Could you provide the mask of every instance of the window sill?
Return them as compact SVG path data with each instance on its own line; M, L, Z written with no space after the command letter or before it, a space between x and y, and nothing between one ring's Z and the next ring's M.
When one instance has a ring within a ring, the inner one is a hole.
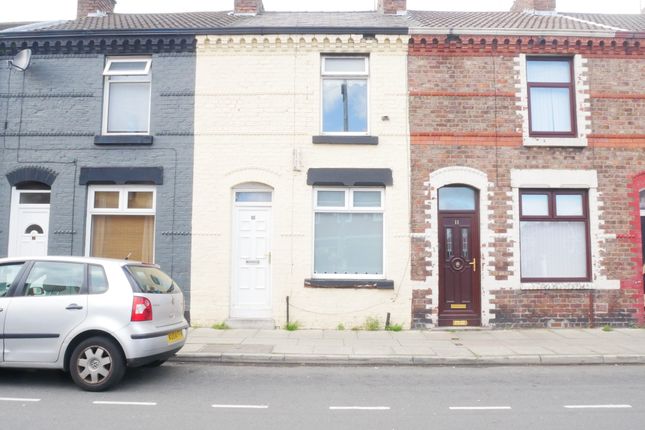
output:
M305 279L304 287L311 288L323 288L346 289L394 289L394 281L382 279Z
M537 137L525 136L523 140L523 146L550 147L588 147L587 137Z
M347 135L349 136L337 135L320 135L318 136L312 136L312 144L333 144L374 145L378 145L378 136L355 136Z
M149 135L97 135L94 139L94 144L100 146L118 145L137 146L143 146L152 145L153 141L153 136Z

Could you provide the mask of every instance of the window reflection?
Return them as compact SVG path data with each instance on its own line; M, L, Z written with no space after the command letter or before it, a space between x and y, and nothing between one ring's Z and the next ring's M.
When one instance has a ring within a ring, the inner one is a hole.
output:
M444 187L439 190L439 210L443 210L447 211L452 210L466 210L470 211L475 210L475 192L473 189L466 187Z

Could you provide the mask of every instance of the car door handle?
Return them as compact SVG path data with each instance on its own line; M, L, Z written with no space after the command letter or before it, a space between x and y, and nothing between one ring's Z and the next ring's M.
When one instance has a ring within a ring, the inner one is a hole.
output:
M83 306L78 305L74 303L69 305L65 308L68 310L82 310L83 308Z

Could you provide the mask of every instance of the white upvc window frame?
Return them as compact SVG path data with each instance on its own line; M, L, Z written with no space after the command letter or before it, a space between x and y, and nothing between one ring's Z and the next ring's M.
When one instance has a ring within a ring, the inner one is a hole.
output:
M640 215L641 217L645 217L645 207L640 207L640 202L641 196L644 192L645 194L645 189L641 189L639 192L639 199ZM644 239L645 241L645 238L643 238Z
M315 187L313 190L313 195L312 236L312 278L319 279L346 279L350 280L357 279L386 279L386 272L385 268L386 260L386 250L385 231L386 221L384 201L385 197L385 188L381 187ZM367 213L382 214L383 218L383 248L382 252L383 260L380 274L320 274L315 272L315 219L317 213ZM354 207L353 202L353 196L356 191L380 192L380 207ZM344 191L345 193L343 206L318 206L318 193L321 191Z
M152 105L151 100L152 86L151 65L152 59L149 57L108 57L103 71L104 83L103 111L102 120L102 134L111 136L126 135L150 135ZM148 83L148 118L146 131L132 132L108 132L110 86L114 83L143 83ZM146 62L145 70L125 71L110 71L110 68L113 63L126 63L129 62Z
M369 54L341 55L324 54L321 56L320 104L320 134L330 136L365 136L370 134L370 60ZM334 132L324 132L324 80L336 80L340 79L365 80L367 93L366 96L366 130L363 132L352 132L348 131ZM360 58L364 60L365 69L361 72L330 72L325 69L327 58L340 59L355 59Z
M94 215L135 216L154 216L153 228L154 234L153 233L152 253L154 262L155 256L155 242L157 218L156 211L157 186L151 185L89 185L88 190L85 249L85 256L89 257L91 253L92 237L92 224ZM152 208L138 209L129 209L127 206L129 192L152 192ZM95 192L119 192L119 200L118 208L94 208Z

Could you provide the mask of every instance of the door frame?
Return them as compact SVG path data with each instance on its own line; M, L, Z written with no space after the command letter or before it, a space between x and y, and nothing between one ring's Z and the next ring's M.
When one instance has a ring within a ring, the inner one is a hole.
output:
M274 190L270 187L260 183L251 185L247 184L232 189L232 212L230 268L230 283L229 318L257 319L272 318L272 299L273 295L272 282L273 277L272 272L272 258L269 257L266 283L268 291L268 305L266 309L258 310L253 316L244 315L237 306L238 276L237 259L239 242L238 229L238 215L240 209L246 209L266 211L268 213L267 238L267 246L270 255L272 254L273 234L273 204ZM252 201L254 202L236 202L236 194L239 192L253 192L270 193L270 201L266 202Z
M7 249L7 256L18 256L18 249L21 234L18 230L18 214L21 208L46 209L48 212L46 234L44 235L45 249L45 257L48 253L49 233L51 213L51 189L19 189L15 186L11 186L11 196L9 222L9 231ZM20 204L20 194L33 194L35 193L46 193L50 194L50 204Z
M481 236L480 190L472 186L465 184L456 183L445 185L437 189L437 236L438 244L437 248L438 276L437 326L470 326L478 327L482 326L482 277ZM443 296L442 292L445 275L444 258L445 234L443 222L444 218L461 217L459 216L472 218L472 237L471 241L472 257L477 258L476 265L476 275L473 273L472 298L473 308L472 312L442 312ZM475 210L439 210L439 189L449 187L465 187L474 191ZM453 324L444 324L445 320L450 320ZM455 321L460 321L456 325Z

